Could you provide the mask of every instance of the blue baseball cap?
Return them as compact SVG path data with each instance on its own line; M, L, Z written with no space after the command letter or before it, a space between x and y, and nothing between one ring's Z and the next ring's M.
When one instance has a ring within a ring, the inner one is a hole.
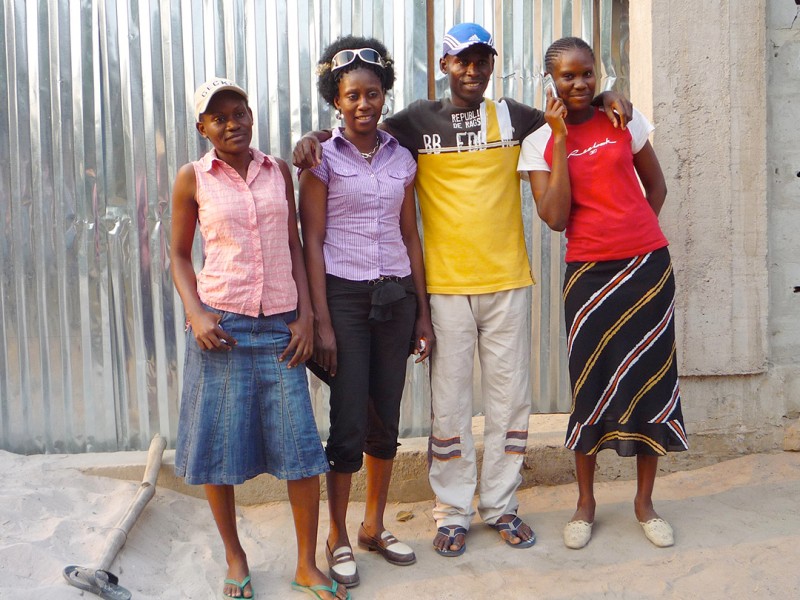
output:
M469 47L477 44L481 44L487 46L496 55L492 36L486 29L475 23L461 23L451 28L444 36L442 56L453 55L457 55Z

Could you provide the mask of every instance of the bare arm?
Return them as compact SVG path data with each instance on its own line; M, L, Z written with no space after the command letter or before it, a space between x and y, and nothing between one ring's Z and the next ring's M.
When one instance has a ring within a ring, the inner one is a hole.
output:
M322 153L322 148L321 144L332 137L332 130L318 130L304 134L294 147L292 159L293 165L301 169L309 169L317 166L321 163ZM384 123L380 123L378 127L393 136L391 129Z
M320 130L306 133L301 138L294 147L292 160L294 165L301 169L309 169L317 166L321 163L322 155L322 148L321 144L329 139L332 135L331 130Z
M613 91L607 91L602 93L592 100L592 105L597 106L602 106L605 113L615 128L620 128L624 130L632 118L633 114L633 105L623 94Z
M634 166L644 188L647 200L654 212L658 216L666 198L667 190L665 179L660 164L652 147L648 140L640 151L634 155Z
M410 261L412 278L416 292L417 304L417 313L415 327L415 335L416 343L415 352L420 356L414 361L418 363L431 355L435 340L431 319L421 243L417 227L414 191L414 186L413 182L406 187L400 215L400 230ZM420 340L426 340L423 345Z
M304 171L300 177L300 216L303 233L303 248L310 289L310 294L314 315L314 361L331 375L335 376L337 368L336 352L337 348L326 297L326 271L323 250L326 228L327 202L328 187L309 171Z
M182 300L187 318L199 347L204 350L230 350L236 340L219 327L220 316L215 313L205 310L197 292L197 282L191 256L198 215L198 206L196 200L196 183L194 170L191 164L185 164L178 172L173 188L171 240L170 250L171 270L175 286Z
M545 118L552 131L553 145L552 168L550 172L544 171L529 171L530 184L539 216L552 229L556 231L562 231L566 228L571 208L571 188L567 164L566 142L567 130L564 120L566 109L561 99L552 97L549 91L545 114Z
M309 291L308 281L303 258L303 251L298 231L293 185L288 166L283 160L277 160L285 182L285 190L288 207L288 226L289 244L292 267L292 274L297 290L298 300L297 319L288 325L292 335L290 342L279 358L281 362L291 355L287 368L292 368L304 362L311 357L313 350L313 311Z

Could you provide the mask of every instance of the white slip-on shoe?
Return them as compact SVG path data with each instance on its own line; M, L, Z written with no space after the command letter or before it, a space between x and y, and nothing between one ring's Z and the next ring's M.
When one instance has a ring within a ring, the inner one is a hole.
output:
M674 537L673 530L669 523L660 517L651 519L645 522L640 523L648 540L656 546L662 548L674 545Z
M586 546L591 539L593 524L583 520L569 521L564 528L563 533L563 539L566 547L573 549L580 549Z

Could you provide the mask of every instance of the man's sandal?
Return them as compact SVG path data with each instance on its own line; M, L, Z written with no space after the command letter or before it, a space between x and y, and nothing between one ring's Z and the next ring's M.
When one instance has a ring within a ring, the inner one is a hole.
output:
M519 534L519 529L524 523L518 516L514 515L513 520L506 522L497 522L490 526L500 533L502 538L506 544L516 549L521 549L528 548L534 545L536 540L535 534L531 531L531 537L525 541ZM518 537L521 541L517 543L513 543L509 538ZM502 535L503 532L507 532L508 536Z
M467 531L467 529L462 526L442 526L438 528L437 533L448 537L448 541L445 548L440 548L434 545L435 551L442 556L449 557L455 557L460 556L466 551L466 540L465 538L463 544L456 550L451 550L450 546L454 544L457 536L462 535L466 538Z

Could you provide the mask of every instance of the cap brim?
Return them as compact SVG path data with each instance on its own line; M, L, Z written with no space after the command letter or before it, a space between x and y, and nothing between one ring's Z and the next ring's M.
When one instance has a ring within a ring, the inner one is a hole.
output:
M482 46L486 48L491 51L494 55L498 55L496 49L492 46L484 42L475 41L462 44L456 47L451 48L446 51L442 56L446 56L450 55L453 56L457 55L466 50L475 46Z

